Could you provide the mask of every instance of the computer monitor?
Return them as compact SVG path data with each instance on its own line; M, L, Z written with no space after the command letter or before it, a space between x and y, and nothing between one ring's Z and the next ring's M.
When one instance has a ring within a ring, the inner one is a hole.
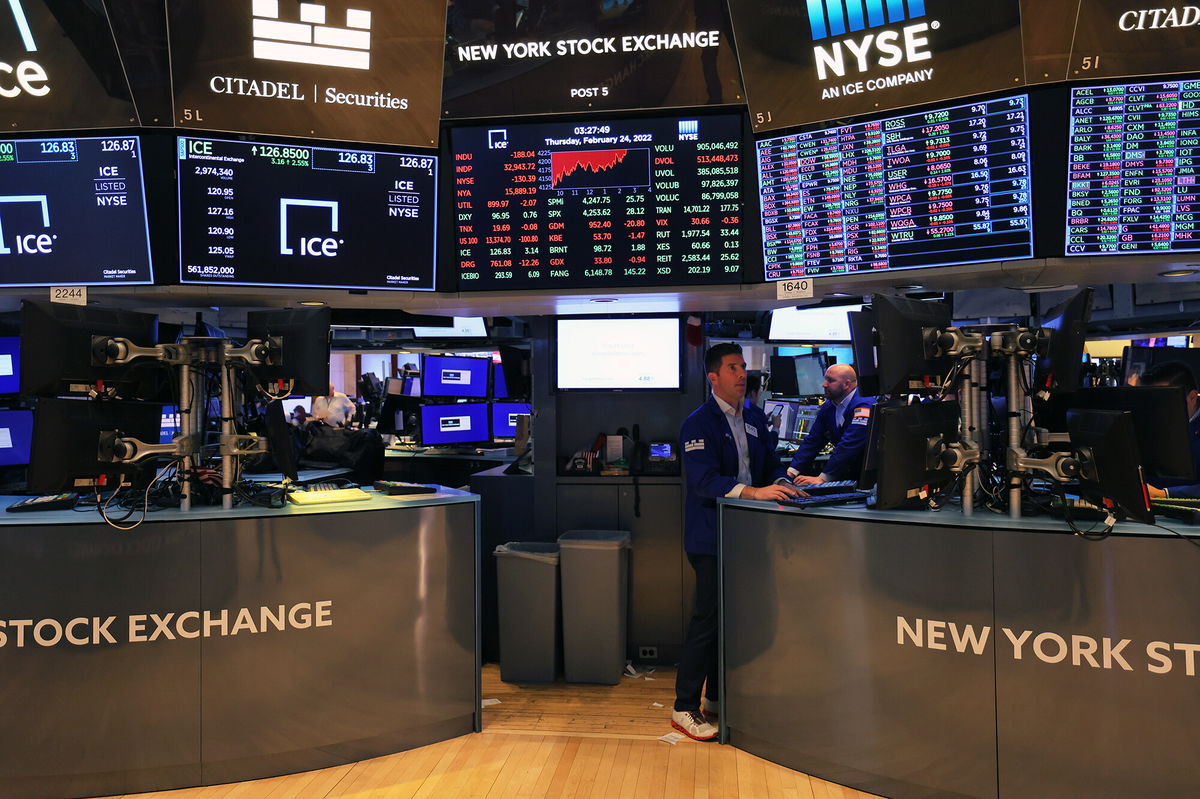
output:
M864 471L870 461L877 471L876 508L883 509L902 507L915 500L923 500L953 482L955 474L946 468L940 458L942 446L958 440L960 407L957 401L919 403L903 406L876 406L872 423L877 429L869 432L869 446L875 450L864 459Z
M298 480L298 454L295 439L285 411L285 400L273 400L267 404L265 417L268 449L282 475L293 482Z
M15 336L0 336L0 394L17 394L20 390L20 338Z
M360 397L369 403L373 403L381 401L383 394L383 383L372 371L361 375L357 385L358 392Z
M420 443L425 446L453 446L490 444L489 403L460 403L440 405L424 405L420 407L417 429Z
M405 435L410 434L415 430L417 422L416 418L422 403L421 398L400 394L388 394L385 398L381 407L379 420L375 428L378 433L383 434Z
M1067 423L1071 444L1079 454L1082 465L1079 487L1080 494L1086 499L1111 510L1120 510L1126 517L1148 524L1154 524L1154 517L1144 479L1133 415L1130 411L1088 409L1068 411Z
M951 312L949 306L943 303L919 301L890 295L875 294L872 301L872 309L875 315L877 359L880 392L886 394L918 393L926 390L940 388L940 384L952 365L949 358L935 358L935 333L951 325Z
M512 346L499 346L501 360L499 374L503 375L503 383L506 389L504 394L499 393L498 389L492 394L496 398L526 398L531 395L532 385L531 362L531 350Z
M810 355L795 356L795 370L797 385L797 396L805 397L820 396L824 395L824 374L826 367L826 359L823 353L815 352Z
M794 435L797 411L799 403L791 401L771 399L764 402L764 411L771 426L778 430L779 440L791 440Z
M293 380L292 391L299 394L324 395L329 391L329 344L331 312L328 307L317 308L296 308L248 312L247 317L247 334L249 339L269 340L276 337L280 339L281 349L277 356L273 352L271 364L253 367L253 371L260 381Z
M512 439L516 437L517 431L517 416L524 414L531 414L533 408L529 403L495 402L491 405L492 435L493 439Z
M503 368L501 363L493 360L491 365L492 377L492 396L496 399L502 399L510 397Z
M470 398L486 399L489 395L488 377L491 363L489 358L457 356L423 355L421 368L423 397Z
M854 365L858 378L858 385L860 393L866 396L876 396L879 392L879 378L877 360L877 344L875 315L872 310L865 308L861 311L852 311L847 314L851 333L851 346Z
M108 384L118 383L130 388L137 381L137 370L132 365L100 366L93 364L93 335L129 339L137 346L154 346L157 342L157 317L150 314L88 306L78 306L26 299L22 304L21 328L20 386L23 394L34 396L52 396L89 393L89 387L102 379Z
M35 412L28 481L30 491L41 494L78 490L93 486L116 487L118 477L123 475L134 483L150 466L144 462L130 464L100 461L97 452L101 432L120 431L123 436L137 439L145 443L154 443L160 440L162 405L142 402L44 398L39 401Z
M861 311L862 304L827 307L812 307L808 308L790 307L776 309L771 312L768 341L823 342L848 342L852 339L847 313Z
M1196 478L1191 450L1186 395L1181 388L1166 386L1084 388L1070 393L1055 394L1049 401L1035 403L1035 418L1038 425L1054 432L1067 432L1067 416L1070 409L1088 410L1093 409L1131 411L1145 476L1165 479L1190 481Z
M785 397L796 397L800 396L795 357L771 355L770 360L770 370L769 389L773 395Z
M0 410L0 466L19 466L28 464L33 430L33 412L29 410Z
M175 436L181 432L181 418L178 407L169 406L163 408L160 424L159 443L165 444L170 443L174 440Z
M1090 318L1093 291L1090 287L1082 290L1046 314L1041 326L1049 335L1048 340L1039 348L1032 385L1034 392L1061 390L1071 391L1079 387L1082 368L1082 361L1088 322Z
M562 318L556 320L554 346L555 358L555 388L560 391L581 390L607 391L678 390L682 387L683 348L682 321L678 316L664 317Z

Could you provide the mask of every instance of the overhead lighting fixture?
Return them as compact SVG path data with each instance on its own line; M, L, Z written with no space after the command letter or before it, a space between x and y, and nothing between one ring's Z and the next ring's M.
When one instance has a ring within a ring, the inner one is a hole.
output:
M1157 274L1161 277L1168 278L1187 277L1200 273L1200 268L1183 268L1179 269L1167 270Z
M618 298L604 297L597 298L591 298L589 301L593 303L613 303L618 302Z
M297 302L298 305L303 306L318 307L325 306L326 302L318 300L302 300Z
M846 298L858 295L856 295L844 292L830 292L825 296L835 298Z
M923 290L925 287L919 284L904 284L902 285L898 285L893 287L894 289L902 291L914 291Z

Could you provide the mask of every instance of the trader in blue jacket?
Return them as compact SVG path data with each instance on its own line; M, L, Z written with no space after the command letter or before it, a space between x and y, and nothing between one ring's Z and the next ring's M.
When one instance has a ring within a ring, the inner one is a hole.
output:
M1189 439L1196 477L1189 483L1182 481L1158 481L1153 485L1148 485L1148 491L1152 499L1176 498L1185 499L1200 499L1200 395L1197 390L1197 382L1194 374L1186 364L1176 361L1159 364L1142 375L1139 384L1149 386L1168 386L1182 389L1186 394L1186 404L1189 421Z
M703 711L715 712L717 700L718 627L717 497L776 500L800 494L790 483L777 457L765 413L758 406L745 404L747 375L741 347L728 342L711 347L705 355L705 367L713 395L684 421L680 434L687 485L684 548L697 577L694 610L686 635L676 681L676 697L671 726L696 740L713 740L719 731Z
M827 369L824 376L823 388L827 401L822 404L810 429L795 453L787 472L797 485L854 479L858 479L867 442L870 417L875 398L861 396L858 390L857 375L849 364L834 364ZM819 476L812 476L815 458L828 443L835 448Z

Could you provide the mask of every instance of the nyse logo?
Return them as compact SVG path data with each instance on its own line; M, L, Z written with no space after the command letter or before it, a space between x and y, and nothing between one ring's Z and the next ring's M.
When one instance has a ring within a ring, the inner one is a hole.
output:
M365 70L370 68L371 11L350 8L346 11L345 28L327 24L326 5L318 3L300 2L299 7L300 21L284 21L280 19L279 0L252 0L253 24L253 54L256 59Z
M45 96L51 90L47 82L49 78L43 67L34 60L26 59L19 62L15 67L6 61L0 61L0 96L9 99L16 98L23 93L37 97ZM28 22L21 0L8 0L13 23L20 37L22 45L26 53L37 53L37 46Z
M46 195L15 195L11 196L0 196L0 256L12 255L15 250L18 255L51 255L57 235L50 233L18 233L13 236L13 243L10 247L4 231L4 220L3 207L8 204L39 204L41 211L42 229L50 229L50 218L48 208L48 199Z
M873 66L893 67L903 62L910 63L931 59L932 55L927 48L929 42L924 34L939 27L938 21L909 24L899 30L892 29L839 39L827 43L822 41L886 25L925 17L924 0L872 0L808 0L807 7L814 48L814 59L820 81L832 77L844 77L852 66L861 74Z
M289 212L291 208L298 207L321 208L328 209L330 217L330 232L335 233L339 232L339 207L336 201L281 198L280 203L280 255L296 255L296 250L292 245L289 236ZM340 246L344 240L331 237L315 236L300 236L299 241L299 256L336 257Z

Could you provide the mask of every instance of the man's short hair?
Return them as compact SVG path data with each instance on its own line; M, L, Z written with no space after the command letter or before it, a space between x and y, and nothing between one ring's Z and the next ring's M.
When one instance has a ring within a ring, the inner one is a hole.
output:
M1167 386L1181 388L1186 392L1197 390L1197 384L1195 376L1190 367L1179 361L1171 361L1156 365L1141 376L1139 383L1144 385Z
M743 351L740 345L732 342L723 342L715 345L709 348L705 355L705 367L706 373L712 373L718 371L725 356L732 355L742 355Z

